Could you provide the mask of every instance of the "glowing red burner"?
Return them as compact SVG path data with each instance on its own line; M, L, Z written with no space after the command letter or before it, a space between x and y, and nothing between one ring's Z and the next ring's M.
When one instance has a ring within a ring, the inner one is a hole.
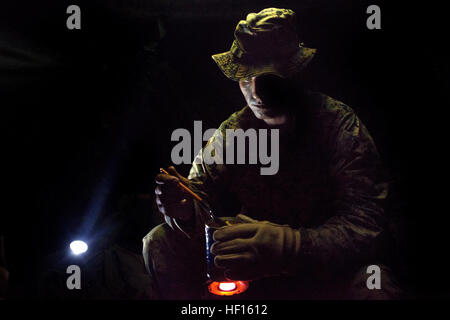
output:
M210 293L217 295L225 296L229 296L242 293L243 292L247 290L248 286L248 281L238 281L222 282L218 282L214 281L216 282L212 282L208 285L208 289Z
M218 287L220 291L232 291L236 289L237 287L236 283L234 282L220 282Z

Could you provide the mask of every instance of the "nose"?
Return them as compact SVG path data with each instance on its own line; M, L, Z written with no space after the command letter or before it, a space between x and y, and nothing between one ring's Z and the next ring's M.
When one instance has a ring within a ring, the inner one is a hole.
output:
M253 98L256 104L261 105L262 103L262 101L258 96L254 95Z
M255 102L255 103L260 104L262 104L262 99L258 96L256 88L256 86L254 86L252 92L252 97Z

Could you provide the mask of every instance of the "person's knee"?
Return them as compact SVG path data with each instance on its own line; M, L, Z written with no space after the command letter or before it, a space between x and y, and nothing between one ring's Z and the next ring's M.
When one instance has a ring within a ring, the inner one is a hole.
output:
M348 289L348 299L367 300L381 300L400 299L405 295L398 285L395 277L391 269L384 265L372 265L373 267L366 266L358 270L352 280Z
M167 235L170 228L166 223L164 223L155 227L142 239L143 243L144 250L145 252L145 249L149 250L153 243L161 243L166 241Z
M143 243L142 251L146 267L149 272L150 270L150 265L152 262L152 257L159 254L159 252L166 252L163 248L168 246L169 238L169 234L171 229L165 222L155 227L142 239Z
M199 293L203 288L203 283L205 271L202 268L205 260L197 253L204 252L198 243L190 241L182 233L172 229L168 224L164 223L153 228L143 239L143 254L146 267L148 271L158 284L160 294L163 299L199 299Z

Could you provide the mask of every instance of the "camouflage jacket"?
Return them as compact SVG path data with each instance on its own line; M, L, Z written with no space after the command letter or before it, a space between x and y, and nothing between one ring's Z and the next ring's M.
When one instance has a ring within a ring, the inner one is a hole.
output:
M323 94L310 92L305 95L298 112L296 129L288 135L280 135L279 170L276 175L260 175L260 165L245 165L207 164L204 160L205 147L221 148L226 142L225 129L265 128L265 123L255 117L248 106L230 116L219 128L198 155L190 171L189 178L192 188L208 200L218 216L232 216L242 212L255 219L265 220L301 229L301 259L314 267L319 266L343 266L373 258L375 249L379 248L380 239L385 223L383 204L388 192L388 184L380 164L379 154L369 133L352 109L345 104ZM195 227L177 226L189 234L203 234L204 217L197 208ZM220 134L223 139L216 139Z

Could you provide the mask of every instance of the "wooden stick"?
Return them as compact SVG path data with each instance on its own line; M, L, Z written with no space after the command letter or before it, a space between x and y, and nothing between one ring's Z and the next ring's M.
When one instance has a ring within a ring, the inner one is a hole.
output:
M189 188L181 182L178 182L178 185L182 188L192 196L196 199L201 202L203 201L203 199L195 193ZM160 167L160 171L165 174L170 175L165 169L161 168Z

